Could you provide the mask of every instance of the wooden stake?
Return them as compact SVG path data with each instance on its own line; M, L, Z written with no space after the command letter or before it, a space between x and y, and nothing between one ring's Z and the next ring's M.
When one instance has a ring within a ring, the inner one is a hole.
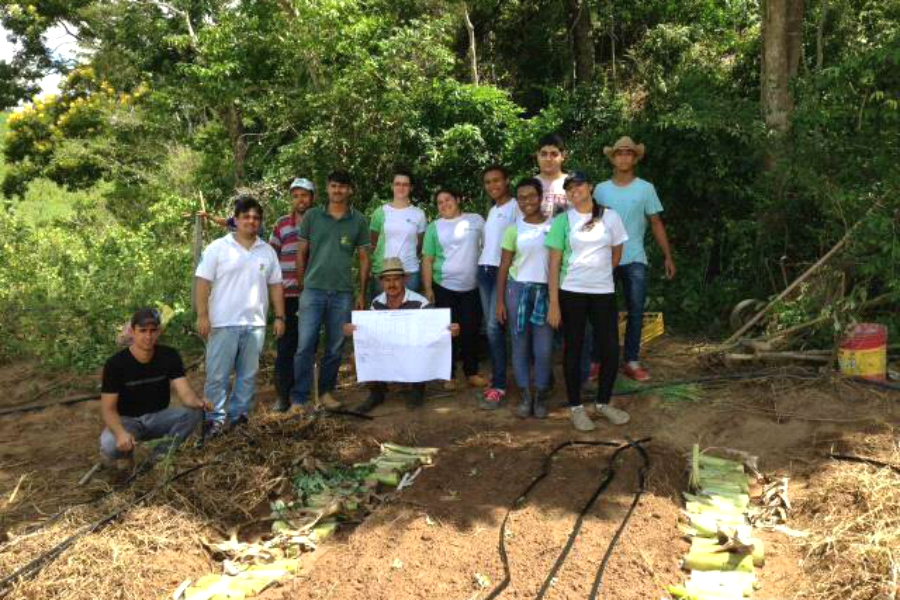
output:
M99 470L102 466L102 462L97 462L84 474L78 482L78 485L81 486L86 485Z

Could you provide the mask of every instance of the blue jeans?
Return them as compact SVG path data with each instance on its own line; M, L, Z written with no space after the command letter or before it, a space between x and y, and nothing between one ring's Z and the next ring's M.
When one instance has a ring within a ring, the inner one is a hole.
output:
M285 401L289 399L294 380L294 370L293 363L297 348L298 338L298 313L299 297L287 297L284 299L285 305L285 327L284 334L276 341L275 378L275 386L279 398Z
M648 268L646 264L637 262L619 266L615 270L615 278L621 286L627 310L627 320L624 344L624 362L638 361L640 352L642 324L647 291L647 274Z
M173 438L170 442L160 444L153 449L153 457L158 458L164 456L172 445L178 445L190 435L200 422L201 418L201 410L184 407L171 407L158 412L145 414L138 417L120 416L123 428L133 436L136 441L147 441L167 437ZM100 451L103 457L109 460L114 460L129 457L133 452L122 452L117 449L115 435L106 427L100 437Z
M506 390L506 371L507 347L505 328L496 320L496 286L498 267L479 265L478 270L478 287L484 316L492 370L492 379L491 388Z
M320 363L318 390L321 395L336 389L338 372L345 340L343 326L351 321L351 312L353 304L353 296L352 292L305 288L300 296L299 307L300 317L297 352L294 358L294 386L291 392L291 402L295 404L306 404L309 400L313 382L316 350L320 329L325 326L324 353Z
M265 339L265 326L229 326L212 328L206 351L206 382L204 388L204 394L213 405L214 409L206 414L207 421L226 422L226 400L228 421L232 421L250 412L255 391L255 379L259 365L259 358L263 348ZM234 383L229 399L228 388L229 378L233 370L235 376Z
M511 279L508 282L506 303L507 307L507 317L512 340L512 364L517 384L522 391L530 389L531 364L533 359L535 388L539 391L548 390L551 382L552 358L554 331L550 324L536 325L527 320L524 331L519 332L516 325L519 300L524 285ZM530 319L532 310L529 306L526 318Z

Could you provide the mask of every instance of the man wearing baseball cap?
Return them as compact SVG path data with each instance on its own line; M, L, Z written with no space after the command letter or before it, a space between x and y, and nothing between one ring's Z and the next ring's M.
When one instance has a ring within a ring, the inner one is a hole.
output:
M130 322L132 338L129 346L107 359L103 371L101 397L101 414L105 427L100 437L100 452L103 463L108 466L126 467L133 466L133 452L136 442L164 438L172 439L157 445L153 451L152 460L163 456L173 444L179 444L189 436L201 421L200 409L211 410L212 404L197 397L186 378L182 359L175 348L156 344L161 332L161 320L159 312L153 308L145 308L134 312ZM184 406L169 407L171 389L175 390Z
M297 279L296 260L299 228L305 214L314 202L315 185L307 178L296 178L291 182L289 189L292 205L291 213L278 218L268 242L276 252L281 268L283 280L285 309L285 333L277 341L275 367L275 385L278 396L276 410L283 413L290 408L290 394L294 381L294 358L298 343L298 314L300 290Z
M433 308L427 298L406 287L408 276L404 269L401 259L396 257L383 258L382 269L379 276L383 292L371 301L370 310L400 310ZM369 397L357 408L358 412L367 413L385 401L387 386L386 382L369 382ZM413 396L407 404L407 408L414 409L418 408L424 403L425 382L413 384ZM352 335L356 325L348 322L344 327L344 333L347 337ZM449 326L452 335L457 335L459 331L459 325L454 323Z
M626 303L628 314L624 346L624 363L621 370L624 375L637 381L646 381L650 379L649 373L639 362L642 323L647 291L647 277L648 263L644 242L648 220L655 239L663 255L666 279L673 279L676 271L665 227L661 217L663 207L652 184L636 176L635 170L638 162L643 158L646 150L644 144L636 144L628 135L618 139L612 147L604 147L603 151L613 167L613 177L595 188L593 196L597 203L613 210L620 215L628 235L621 261L615 270L615 279L620 284Z

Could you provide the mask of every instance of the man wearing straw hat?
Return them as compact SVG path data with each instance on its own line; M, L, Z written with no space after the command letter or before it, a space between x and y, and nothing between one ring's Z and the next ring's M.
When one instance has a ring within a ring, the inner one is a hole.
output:
M615 277L621 286L624 295L628 313L624 346L624 363L621 370L624 375L637 381L646 381L650 379L649 373L639 362L642 323L647 291L647 257L643 242L649 220L652 233L663 255L666 278L673 279L676 271L665 227L660 214L663 208L653 185L635 175L635 167L645 155L645 144L636 144L628 135L618 139L612 147L604 147L603 151L613 166L613 177L594 188L594 199L598 204L612 209L621 216L628 235L620 264L615 270Z
M371 302L370 310L399 310L433 308L427 298L406 287L408 276L404 269L401 259L394 257L384 258L379 278L384 291ZM366 400L357 408L358 412L367 413L385 401L387 386L386 382L369 382L369 394ZM422 382L413 384L413 396L407 404L407 408L414 409L418 408L423 404L426 384ZM356 328L352 323L348 323L344 325L344 335L350 337ZM453 322L449 327L452 336L459 334L459 325Z

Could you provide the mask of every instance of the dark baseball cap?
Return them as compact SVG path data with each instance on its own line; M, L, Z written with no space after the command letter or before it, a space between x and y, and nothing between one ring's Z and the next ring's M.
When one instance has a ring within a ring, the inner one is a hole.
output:
M563 186L563 188L567 190L572 184L590 183L590 180L584 172L580 171L571 171L566 177Z
M155 308L144 308L136 310L131 319L131 327L146 326L152 324L158 327L161 325L161 317L159 311Z

